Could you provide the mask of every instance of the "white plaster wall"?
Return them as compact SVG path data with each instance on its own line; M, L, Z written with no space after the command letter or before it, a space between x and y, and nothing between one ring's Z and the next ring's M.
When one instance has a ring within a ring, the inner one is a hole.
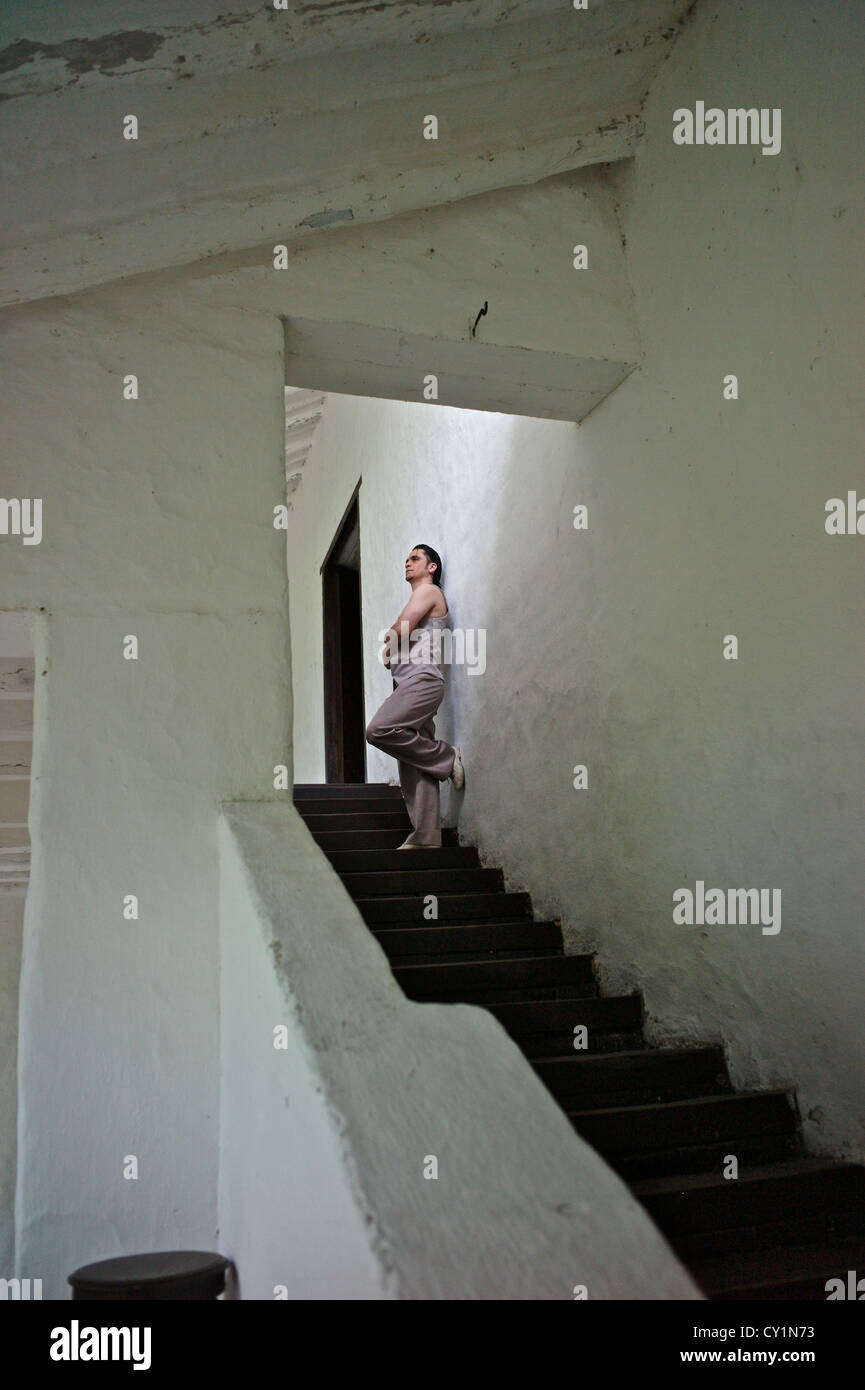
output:
M19 1274L43 1279L46 1298L68 1297L65 1275L84 1261L145 1249L217 1245L218 1085L217 805L222 797L273 796L273 765L290 760L284 537L272 528L272 507L283 498L282 334L275 318L188 309L181 297L118 291L6 313L0 321L4 493L43 498L43 540L29 548L10 535L0 540L3 604L44 612L38 638L33 785L30 815L33 861L25 921L21 989L17 1219ZM139 374L140 400L123 402L120 378L129 371ZM140 639L139 661L122 660L122 639L132 632ZM139 896L139 920L123 920L123 897ZM124 1157L138 1156L138 1181L123 1179Z
M632 363L640 349L615 203L604 166L596 166L544 178L528 187L509 187L418 212L402 213L363 230L334 226L293 249L284 268L274 271L272 246L205 263L176 277L207 301L252 305L284 315L288 319L347 324L350 336L358 329L398 330L401 339L415 335L433 339L427 370L441 372L440 400L447 403L449 346L457 345L463 365L470 351L494 347L521 349L511 360L510 380L533 371L534 354L546 354L551 371L579 370L578 358ZM589 270L577 272L573 269L573 247L578 243L590 248ZM485 300L490 307L471 338L471 329ZM377 334L372 332L369 345L378 350ZM371 355L367 367L381 359Z
M865 658L858 619L865 597L864 538L825 535L825 501L862 487L862 228L865 188L859 176L861 73L865 12L859 4L732 4L700 4L646 103L646 144L622 188L624 225L645 365L588 419L580 432L578 499L593 505L594 533L573 546L567 569L569 589L580 594L575 633L580 697L567 751L594 768L593 790L582 799L569 792L567 765L537 829L541 844L567 816L571 835L552 880L561 899L578 884L574 936L598 940L612 986L642 982L660 1035L711 1036L726 1040L734 1080L741 1086L797 1084L808 1141L820 1150L865 1157L863 1063L865 755L862 704ZM671 140L672 112L699 99L723 106L782 107L783 150L775 158L743 147L676 147ZM753 927L673 927L670 895L699 877L712 886L777 886L783 893L783 926L774 938ZM542 678L526 733L565 705L554 677ZM722 637L731 632L741 640L739 662L720 660ZM722 400L722 377L739 376L739 401Z
M512 1041L489 1012L468 1006L416 1004L404 998L385 956L292 805L248 804L226 806L220 832L221 873L223 1066L220 1218L225 1250L239 1265L242 1297L273 1298L273 1285L286 1284L292 1297L436 1299L568 1299L584 1283L590 1299L699 1299L701 1295L644 1212L605 1163L579 1137ZM273 1049L273 1027L288 1024L290 1049ZM438 1160L438 1178L424 1178L424 1164L431 1155Z
M862 8L845 2L822 11L796 2L784 7L702 5L659 76L646 108L647 140L635 162L615 173L644 355L642 366L579 427L331 397L297 497L295 528L289 533L299 781L322 777L319 562L360 473L367 716L388 692L387 676L369 657L376 632L397 616L406 546L426 538L441 551L454 622L488 630L487 676L452 675L440 733L461 743L468 771L459 829L533 895L537 916L561 913L571 949L597 949L607 991L644 989L655 1040L721 1040L737 1087L797 1086L807 1141L818 1151L865 1157L861 1000L865 986L862 847L865 816L861 698L865 668L858 618L863 598L862 538L825 535L825 501L860 487L863 411L861 334L863 187L857 178ZM782 107L782 152L773 158L745 147L679 147L672 142L672 112L699 99L720 105ZM781 889L782 928L770 937L757 926L675 927L672 894L699 879L708 886ZM396 765L369 751L369 778L393 775ZM589 531L574 531L571 512L578 502L589 506ZM730 632L740 640L740 660L722 660L722 640ZM740 400L722 400L723 376L739 376ZM576 764L588 766L588 791L572 789ZM444 816L453 821L458 804L447 790Z
M201 14L201 6L172 7L170 22L147 0L137 25L128 6L107 20L104 3L75 3L73 29L55 6L26 3L26 15L10 14L8 0L0 16L7 56L0 79L0 117L6 168L17 193L0 229L1 299L62 293L138 272L313 234L333 222L369 223L409 208L422 208L628 153L639 136L639 104L689 0L619 0L615 8L593 6L577 16L559 0L463 0L432 6L424 0L359 9L357 5L242 7L242 13ZM119 104L140 120L140 137L134 148L120 137ZM423 139L422 122L426 112L436 112L443 128L437 142Z
M487 673L470 675L464 666L447 670L447 695L435 722L440 737L460 739L467 757L476 725L496 723L500 717L498 693L523 632L515 631L544 599L537 576L549 566L547 547L556 541L555 505L574 470L577 425L476 411L329 394L297 491L287 533L293 665L295 774L297 782L325 781L322 678L323 640L320 566L358 480L363 479L359 497L366 722L393 688L389 674L378 661L379 635L398 615L410 592L404 578L404 560L412 545L426 541L442 554L445 590L454 628L485 629ZM367 776L370 781L398 781L395 760L367 746ZM460 799L443 783L442 803L448 823L454 823ZM501 580L497 572L507 564L513 573Z
M256 895L253 864L248 868L224 817L219 827L221 952L220 1068L221 1082L219 1220L222 1251L235 1262L233 1296L245 1299L374 1299L388 1296L389 1283L372 1250L368 1225L359 1211L345 1167L339 1137L323 1100L320 1076L307 1056L304 1017L297 1015L290 978L282 967L281 933L261 912ZM271 847L288 880L295 880L296 869L282 841ZM285 1045L275 1046L274 1029L285 1028ZM332 1016L327 1023L337 1039L341 1021ZM311 919L306 930L318 931L317 920Z

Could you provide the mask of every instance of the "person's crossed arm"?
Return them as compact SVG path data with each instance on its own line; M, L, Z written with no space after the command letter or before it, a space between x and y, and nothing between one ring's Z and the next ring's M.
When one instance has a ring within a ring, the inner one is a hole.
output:
M382 650L382 661L388 670L391 666L391 656L396 655L399 639L407 641L411 633L436 604L440 591L435 585L426 584L413 591L410 598L390 629L385 633L385 644Z

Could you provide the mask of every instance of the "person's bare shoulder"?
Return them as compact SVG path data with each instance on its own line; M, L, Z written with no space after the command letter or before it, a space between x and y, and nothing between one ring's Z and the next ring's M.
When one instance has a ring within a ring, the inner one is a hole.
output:
M428 585L416 590L412 598L412 605L421 616L428 616L441 602L441 592L436 586Z

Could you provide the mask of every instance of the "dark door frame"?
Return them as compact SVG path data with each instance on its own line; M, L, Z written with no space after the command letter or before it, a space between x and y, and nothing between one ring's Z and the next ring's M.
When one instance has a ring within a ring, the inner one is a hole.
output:
M360 537L359 492L363 478L359 478L341 518L320 569L322 578L323 634L323 686L326 781L340 783L347 780L346 772L350 773L350 780L366 781L366 763L364 682L363 677L362 574L360 566ZM355 530L357 534L358 560L357 601L360 640L356 672L344 671L344 635L342 607L347 588L345 572L341 570L337 559Z

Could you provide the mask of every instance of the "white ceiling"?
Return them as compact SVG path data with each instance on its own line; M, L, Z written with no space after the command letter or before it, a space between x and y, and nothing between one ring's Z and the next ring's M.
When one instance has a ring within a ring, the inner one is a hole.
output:
M16 192L6 201L0 231L0 304L44 297L246 248L315 237L326 225L370 222L628 155L641 137L640 109L646 90L692 5L692 0L623 0L578 11L565 0L294 0L287 11L223 0L197 0L182 7L166 1L5 0L0 25L0 124L5 184ZM439 117L439 140L424 140L421 126L427 113ZM138 141L123 140L122 120L131 113L139 122Z

